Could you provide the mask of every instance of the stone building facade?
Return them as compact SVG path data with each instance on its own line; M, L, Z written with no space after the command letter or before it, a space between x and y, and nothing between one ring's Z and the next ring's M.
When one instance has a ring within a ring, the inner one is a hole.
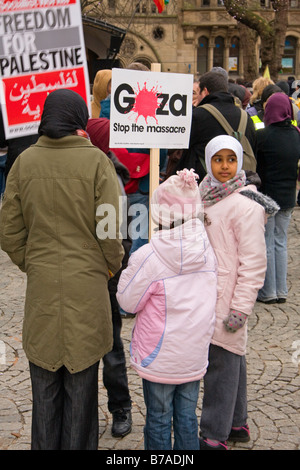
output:
M124 0L103 0L98 3L97 10L92 7L85 12L90 17L96 17L101 21L110 25L118 31L114 34L119 36L120 48L112 63L120 67L125 67L133 61L139 61L150 67L153 62L161 63L161 72L190 73L197 77L215 66L221 66L227 70L232 78L244 77L243 60L243 52L240 45L239 33L236 20L228 14L221 0L170 0L162 14L158 12L153 0L128 1ZM280 77L285 80L290 74L300 79L300 0L290 0L290 5L284 55L282 61L282 72ZM92 37L94 32L89 32L84 24L84 32L90 69L95 70L95 66L91 68L91 61L98 62L97 68L107 68L111 62L111 58L107 61L99 40ZM268 0L257 1L259 14L270 20L274 14ZM257 58L257 76L260 72L259 62ZM259 38L256 51L259 58Z

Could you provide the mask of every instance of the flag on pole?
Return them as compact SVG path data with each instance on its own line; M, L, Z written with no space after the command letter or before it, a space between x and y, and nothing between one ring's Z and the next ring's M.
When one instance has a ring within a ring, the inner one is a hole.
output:
M270 76L269 69L268 65L267 65L264 72L263 77L265 78L269 78L270 80Z
M160 13L164 10L165 6L165 4L168 4L169 2L169 0L153 0L158 9L159 14Z

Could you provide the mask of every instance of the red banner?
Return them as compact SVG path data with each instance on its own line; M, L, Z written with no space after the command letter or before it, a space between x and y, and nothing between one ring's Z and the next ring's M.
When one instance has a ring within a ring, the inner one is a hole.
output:
M7 12L12 12L25 10L30 9L28 10L40 8L59 7L75 4L77 0L2 0L0 4L0 13Z
M41 73L37 75L27 75L4 79L6 102L10 104L7 108L7 113L8 125L11 126L18 124L22 124L40 120L42 112L42 104L45 100L48 94L54 90L64 88L70 89L81 95L86 102L88 98L86 94L86 89L85 85L84 72L84 68L77 68L64 71L54 71L47 73Z

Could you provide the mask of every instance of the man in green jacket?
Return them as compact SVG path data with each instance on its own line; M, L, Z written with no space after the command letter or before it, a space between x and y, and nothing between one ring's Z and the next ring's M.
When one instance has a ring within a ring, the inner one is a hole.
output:
M16 265L27 274L27 285L23 331L23 347L29 361L33 394L32 449L98 449L98 368L100 359L112 349L113 340L110 299L107 285L108 279L120 269L124 252L119 234L119 186L113 164L104 153L90 143L85 130L88 118L88 111L84 100L76 93L70 90L56 90L46 97L37 143L26 150L17 158L9 174L0 217L0 237L1 247ZM108 215L103 209L109 207L114 231L109 226L109 237L99 239L97 227Z

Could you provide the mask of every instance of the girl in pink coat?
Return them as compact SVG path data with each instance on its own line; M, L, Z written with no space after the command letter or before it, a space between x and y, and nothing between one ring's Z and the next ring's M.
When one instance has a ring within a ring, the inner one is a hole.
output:
M245 358L247 339L247 320L252 311L259 290L264 282L266 267L265 227L266 213L273 214L278 208L270 198L266 198L253 186L246 186L246 175L242 169L243 157L243 149L237 139L226 135L220 135L211 140L206 146L205 155L207 174L199 187L204 209L210 222L206 229L217 258L218 266L218 292L215 329L210 348L208 370L204 380L203 406L200 426L201 432L200 449L227 449L226 440L248 441L250 437L247 420L246 362Z
M151 203L151 216L159 228L149 242L131 255L127 269L123 271L119 280L117 298L123 310L137 314L130 348L131 364L143 380L144 397L147 411L144 432L144 450L199 450L199 443L196 410L199 393L199 382L206 372L208 361L208 351L214 328L217 287L217 275L216 260L203 224L199 217L203 215L198 187L193 170L184 170L172 176L159 186L154 193ZM174 448L171 439L172 420L174 432Z

